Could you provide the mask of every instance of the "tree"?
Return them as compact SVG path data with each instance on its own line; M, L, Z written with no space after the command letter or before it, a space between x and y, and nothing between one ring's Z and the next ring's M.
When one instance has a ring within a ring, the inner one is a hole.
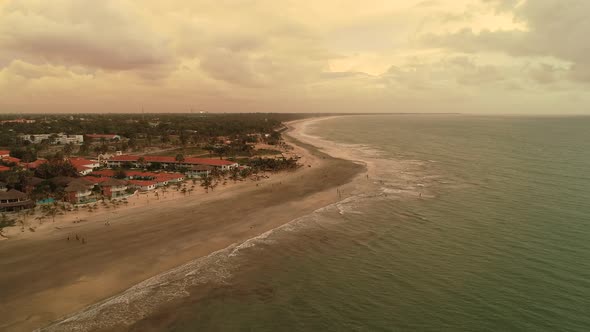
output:
M143 156L138 159L138 163L140 167L141 168L145 168L146 164L146 161L144 157Z
M126 172L122 169L117 169L116 171L115 169L114 175L113 177L117 179L125 179L127 176Z
M205 176L201 177L201 187L203 187L208 194L208 192L209 189L213 189L213 182L212 177L207 175L208 176Z
M72 154L74 150L74 145L73 143L69 143L64 146L63 151L64 155L69 157Z
M230 179L235 183L240 177L240 171L238 167L235 167L230 170Z

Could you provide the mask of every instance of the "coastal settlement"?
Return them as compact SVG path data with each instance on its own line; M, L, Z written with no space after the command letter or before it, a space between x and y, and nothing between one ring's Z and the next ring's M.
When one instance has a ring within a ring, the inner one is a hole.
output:
M245 181L257 181L275 172L293 170L300 166L297 161L298 157L290 152L291 147L281 140L282 121L292 119L287 115L250 114L246 115L214 115L199 113L199 115L170 115L144 116L122 115L30 116L23 118L4 117L0 122L0 237L7 238L5 228L20 228L20 232L34 232L37 226L56 217L83 209L88 212L128 204L132 197L150 195L158 199L170 191L190 196L199 186L207 193L218 186Z

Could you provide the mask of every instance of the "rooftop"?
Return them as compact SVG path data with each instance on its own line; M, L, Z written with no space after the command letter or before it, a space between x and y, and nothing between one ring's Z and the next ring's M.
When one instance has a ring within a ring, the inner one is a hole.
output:
M146 156L126 155L122 155L113 157L110 161L128 162L136 162L143 157L146 162L174 163L179 163L174 157L170 156ZM186 164L202 165L219 166L224 166L237 164L232 161L218 159L208 158L200 158L186 157L181 163Z

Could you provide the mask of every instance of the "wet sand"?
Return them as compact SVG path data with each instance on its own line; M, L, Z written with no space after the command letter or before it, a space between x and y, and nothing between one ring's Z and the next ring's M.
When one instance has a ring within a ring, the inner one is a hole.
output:
M365 168L346 160L333 158L304 143L288 137L289 142L299 145L295 152L301 156L305 165L296 171L280 174L260 183L250 182L204 199L202 195L188 196L163 204L132 207L120 211L109 227L104 225L104 216L89 216L87 221L64 229L55 229L30 236L0 242L0 330L25 331L45 326L58 319L118 293L146 279L197 258L202 257L235 243L249 239L338 200L334 188L348 183ZM66 239L69 234L79 234L87 243Z

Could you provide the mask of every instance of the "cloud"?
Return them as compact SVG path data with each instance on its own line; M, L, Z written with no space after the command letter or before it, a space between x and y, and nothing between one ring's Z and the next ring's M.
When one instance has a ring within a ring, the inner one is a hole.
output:
M499 109L519 111L526 110L548 112L560 102L565 106L554 108L574 112L587 111L582 102L590 99L586 83L590 81L590 52L584 36L590 29L586 13L590 12L590 2L583 0L421 0L395 1L367 0L360 6L352 0L297 1L289 0L221 0L213 2L202 0L102 0L7 0L0 3L0 110L41 111L129 111L144 108L151 111L182 111L191 108L215 111L448 111L495 112Z
M101 1L73 1L57 0L48 2L25 0L23 1L9 1L0 8L0 48L11 53L15 56L37 63L55 63L67 65L82 65L109 70L143 69L165 64L171 61L171 56L166 51L166 39L153 30L138 15L133 14L134 8L122 1L109 0Z
M527 26L526 30L511 30L491 31L487 30L476 33L472 29L466 28L458 32L443 35L431 34L425 37L424 42L429 44L472 53L485 51L492 52L500 52L519 57L552 57L560 61L568 62L572 64L569 77L576 80L590 82L585 68L590 67L590 44L586 42L587 34L590 29L590 18L587 14L590 10L590 2L583 0L560 1L556 0L513 1L509 0L486 0L497 10L513 12L516 20L523 22Z

